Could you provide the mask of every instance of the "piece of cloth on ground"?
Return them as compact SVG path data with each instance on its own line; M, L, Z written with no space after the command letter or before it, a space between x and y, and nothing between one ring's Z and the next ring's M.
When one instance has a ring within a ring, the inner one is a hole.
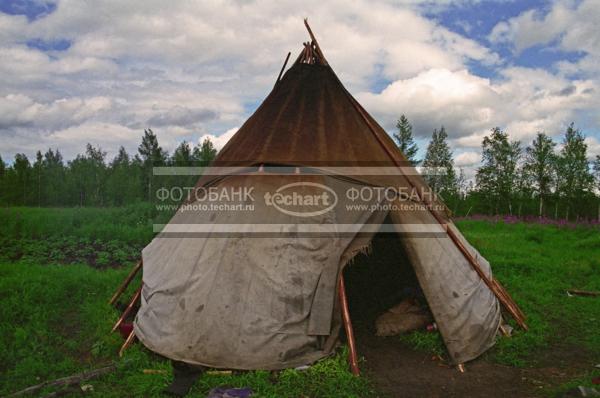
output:
M375 322L376 332L376 336L392 336L407 332L424 328L433 321L433 317L427 308L419 303L417 299L407 298L378 317Z

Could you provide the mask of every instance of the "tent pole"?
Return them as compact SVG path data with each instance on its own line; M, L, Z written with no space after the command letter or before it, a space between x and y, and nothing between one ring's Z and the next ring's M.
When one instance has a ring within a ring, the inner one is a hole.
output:
M133 342L136 336L135 337L135 332L132 330L124 343L120 349L118 354L120 358L121 357L123 356L124 352Z
M122 283L109 301L109 304L112 305L116 302L121 295L126 289L135 276L140 270L141 269L143 264L143 260L140 260L125 279Z
M524 330L528 330L525 320L525 316L518 306L503 287L498 281L487 276L483 271L476 260L456 235L441 218L433 208L431 203L425 201L417 190L417 196L437 222L442 226L451 240L463 255L475 271L515 320ZM384 144L370 121L366 115L364 110L349 93L347 93L352 104L361 116L379 143L397 167L401 168L394 156ZM403 175L411 186L415 188L408 175L403 173Z
M349 312L344 280L343 274L340 274L339 283L338 289L343 321L346 334L348 340L349 350L349 361L352 373L356 376L360 376L360 369L359 371L355 342L353 330Z
M291 52L288 52L287 57L286 57L283 65L278 76L277 81L276 79L276 84L279 83L279 82L287 64L291 54Z
M112 328L111 333L115 331L128 315L137 301L140 297L141 296L142 286L140 286L132 298L129 304L119 319Z
M319 57L322 64L324 65L328 65L328 63L324 56L316 39L308 23L307 17L306 19L305 17L304 22L305 26L307 29L313 43L314 43L316 52Z

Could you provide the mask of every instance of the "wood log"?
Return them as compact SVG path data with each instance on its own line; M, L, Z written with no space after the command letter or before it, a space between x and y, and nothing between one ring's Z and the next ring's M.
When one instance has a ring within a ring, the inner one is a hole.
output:
M600 296L600 292L594 291L588 291L576 289L570 289L566 292L572 295L586 296L595 297Z
M115 363L101 368L84 372L69 376L31 386L7 396L10 397L17 397L35 393L42 389L47 387L64 386L68 386L80 383L103 375L114 371L116 367Z

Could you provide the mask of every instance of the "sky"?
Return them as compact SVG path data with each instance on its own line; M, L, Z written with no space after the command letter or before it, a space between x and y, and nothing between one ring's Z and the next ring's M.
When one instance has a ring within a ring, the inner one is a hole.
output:
M595 0L500 0L312 1L161 1L3 0L0 4L0 156L9 163L17 152L32 158L38 149L58 148L67 161L83 151L87 142L100 146L112 158L122 144L130 153L135 152L145 128L152 128L163 147L171 152L182 140L196 144L208 136L221 148L270 92L288 50L295 57L308 37L301 19L307 16L327 59L344 84L390 134L399 116L405 113L412 125L422 156L433 129L445 125L457 165L471 175L479 163L481 140L496 125L527 146L539 130L559 141L571 121L586 134L590 158L600 153L600 4Z

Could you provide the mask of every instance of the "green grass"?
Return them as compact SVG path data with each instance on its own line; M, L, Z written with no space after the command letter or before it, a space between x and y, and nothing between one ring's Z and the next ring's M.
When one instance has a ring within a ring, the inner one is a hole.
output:
M68 266L54 265L43 266L26 263L2 263L0 267L0 367L2 375L0 379L0 394L50 379L64 376L107 360L108 356L119 340L118 336L110 336L106 333L116 316L115 312L107 305L106 296L126 276L127 269L98 271L84 265L72 265Z
M0 209L0 382L0 396L34 384L100 366L114 360L122 341L121 336L107 334L119 314L107 305L107 300L128 271L128 267L108 267L104 265L129 264L153 235L151 225L152 209L145 205L138 208L94 209L38 209L26 208ZM600 290L600 230L587 228L571 229L529 224L497 224L479 221L460 221L459 227L473 244L492 264L495 277L499 279L527 315L530 331L524 332L517 329L513 338L501 338L495 347L485 355L488 360L515 366L543 366L570 367L573 361L589 361L600 356L600 298L567 297L566 289ZM375 395L367 379L354 377L348 372L345 353L341 352L304 371L287 370L274 375L269 372L247 372L232 376L205 376L192 390L200 397L218 385L251 386L262 397L366 397ZM169 362L149 352L137 343L118 362L120 370L92 382L95 396L157 396L173 377ZM409 345L438 354L446 352L438 333L413 333L400 338ZM598 372L594 369L577 373L578 379L561 387L561 392L575 383L588 383ZM143 369L164 369L167 374L144 374Z
M0 264L0 396L38 383L101 366L117 359L117 353L123 341L118 334L109 334L110 329L118 315L107 303L113 291L127 273L127 269L113 269L97 270L85 265L41 265L23 262ZM192 391L204 397L210 389L221 385L236 386L250 386L258 397L367 397L375 395L367 379L353 377L348 370L346 352L342 351L331 358L323 360L306 371L286 370L275 376L265 371L247 372L232 376L205 376L195 385ZM141 397L161 396L161 392L172 379L170 362L149 352L138 344L133 346L119 362L119 370L100 379L91 381L95 391L91 396L108 397L136 396ZM167 374L143 374L144 369L166 370ZM131 296L131 289L124 296Z
M106 208L44 208L16 207L0 208L0 236L16 239L44 239L48 237L74 237L81 239L108 241L116 240L127 243L144 244L148 243L153 237L152 226L154 220L162 219L169 216L156 212L151 204L143 203L126 207Z
M169 219L169 214L158 212L150 204L142 203L137 205L117 208L32 208L24 207L0 208L0 262L26 261L43 264L50 263L70 264L75 263L85 263L94 267L118 266L137 261L142 248L154 237L152 223L162 223Z
M506 364L519 365L535 364L545 348L560 346L565 349L574 347L596 357L600 355L600 334L597 329L600 322L600 300L588 297L567 297L566 289L600 290L600 230L590 228L568 229L530 224L511 225L500 223L495 224L465 221L459 224L465 235L492 264L495 277L500 280L528 317L527 323L530 328L528 332L518 331L513 338L500 340L491 355L493 359Z

